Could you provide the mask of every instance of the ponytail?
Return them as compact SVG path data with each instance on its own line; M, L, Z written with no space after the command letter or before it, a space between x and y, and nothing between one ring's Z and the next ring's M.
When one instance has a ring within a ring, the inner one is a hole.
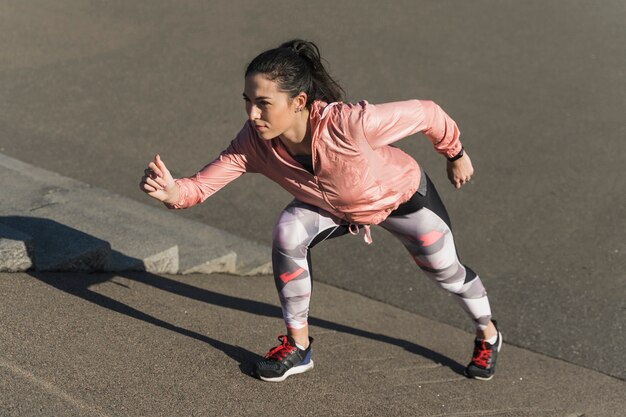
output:
M344 91L341 87L328 73L323 65L318 47L312 42L296 39L282 44L278 47L259 54L247 67L245 76L256 73L265 75L269 80L276 81L280 89L288 93L291 97L295 97L301 92L305 92L307 96L306 106L309 107L313 101L318 100L329 102L342 101L344 96Z

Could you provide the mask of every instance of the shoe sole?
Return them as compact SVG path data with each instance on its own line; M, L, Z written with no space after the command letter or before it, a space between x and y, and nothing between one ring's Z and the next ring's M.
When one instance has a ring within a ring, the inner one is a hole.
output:
M289 376L298 374L306 372L313 368L314 364L313 360L310 360L309 364L293 367L287 371L283 375L279 377L271 378L259 376L260 379L267 382L281 382L285 380Z
M495 370L494 372L491 376L487 377L476 376L472 376L467 374L467 370L463 373L468 377L474 379L485 381L491 380L494 376L495 374ZM497 350L498 354L501 352L502 345L503 341L503 336L501 332L497 332L499 333L499 342Z

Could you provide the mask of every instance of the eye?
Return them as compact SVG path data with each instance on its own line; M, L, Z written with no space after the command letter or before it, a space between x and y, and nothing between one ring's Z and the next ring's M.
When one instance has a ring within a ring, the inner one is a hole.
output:
M259 102L260 106L266 107L270 105L271 104L267 101L263 100Z

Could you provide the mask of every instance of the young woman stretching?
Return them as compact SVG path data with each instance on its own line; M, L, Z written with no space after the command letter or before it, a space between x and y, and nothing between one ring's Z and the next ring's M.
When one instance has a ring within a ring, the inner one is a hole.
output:
M364 101L354 104L342 103L343 90L328 74L322 64L318 48L312 42L293 40L258 55L247 67L243 95L248 119L233 141L217 158L192 177L174 180L158 154L148 166L140 184L141 189L170 208L181 209L198 204L247 171L260 173L275 181L296 197L280 214L273 232L272 259L274 277L288 333L279 337L281 344L270 350L264 359L255 364L255 374L265 381L281 381L291 375L304 372L313 367L307 321L311 291L310 249L322 241L350 233L354 235L362 231L366 241L371 244L370 225L379 225L394 235L403 243L418 266L442 288L454 294L475 324L477 335L472 359L465 372L468 377L490 380L494 375L497 355L502 343L502 337L492 319L486 291L478 275L458 259L450 227L450 220L433 184L413 158L390 144L421 130L432 142L435 150L447 158L448 178L457 189L468 182L473 174L472 164L459 139L459 131L454 121L432 101L413 100L374 105Z

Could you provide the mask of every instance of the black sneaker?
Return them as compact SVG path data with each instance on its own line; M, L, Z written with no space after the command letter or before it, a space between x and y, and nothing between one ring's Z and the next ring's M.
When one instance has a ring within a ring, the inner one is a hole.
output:
M309 337L309 345L307 349L302 350L297 347L295 341L290 337L286 335L282 335L277 338L281 341L281 344L273 348L265 355L264 359L256 363L254 367L254 372L256 376L265 381L276 382L284 381L288 376L305 372L313 368L315 364L311 358L311 346L314 338Z
M475 346L472 359L470 363L465 370L465 375L468 377L483 380L489 380L494 377L495 372L497 356L501 349L502 343L502 335L498 330L496 321L492 320L497 332L497 340L493 345L481 339L475 338Z

